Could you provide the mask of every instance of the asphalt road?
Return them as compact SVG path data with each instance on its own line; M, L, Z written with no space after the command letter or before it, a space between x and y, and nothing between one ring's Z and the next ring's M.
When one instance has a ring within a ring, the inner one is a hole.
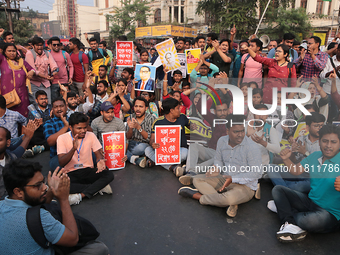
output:
M251 255L264 254L316 254L320 255L339 254L339 249L340 232L325 234L308 234L305 240L301 242L286 244L279 243L275 235L280 226L277 215L266 208L267 201L271 199L272 184L263 180L261 184L261 200L254 199L247 203L239 206L237 217L231 219L226 214L226 208L220 208L200 205L197 201L179 196L177 190L182 186L174 175L160 167L155 167L151 169L141 169L128 163L126 168L115 172L115 179L111 184L113 195L97 195L91 199L86 199L79 204L72 206L72 211L90 220L96 227L100 233L98 240L103 241L109 248L111 254L127 255L172 254L187 255L191 254L204 255L247 254ZM48 172L49 152L45 152L30 160L41 162L44 174Z

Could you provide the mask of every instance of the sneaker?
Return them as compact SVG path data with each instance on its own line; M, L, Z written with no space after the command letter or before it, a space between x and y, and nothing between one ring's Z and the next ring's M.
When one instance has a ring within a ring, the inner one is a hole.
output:
M276 234L277 239L281 242L288 242L301 241L306 237L307 233L306 231L302 229L298 226L286 222L286 223L282 225L280 229Z
M132 157L131 155L130 162L130 163L136 165L136 160L140 157L138 156L133 155Z
M34 153L31 149L27 149L22 156L22 158L30 158L34 157Z
M46 148L42 145L35 145L32 149L32 150L35 156L36 155L42 153L45 149Z
M139 157L139 158L135 160L136 165L139 165L139 167L144 168L146 167L146 157Z
M274 200L270 200L269 202L268 200L267 207L268 209L275 213L277 213L277 208L275 203Z
M195 172L188 172L188 173L184 175L179 178L180 183L184 185L191 185L193 182L193 177L198 174L194 173Z
M257 190L255 192L255 199L258 199L258 201L261 197L261 192L260 183L258 183L257 186Z
M178 177L183 176L184 172L184 168L179 165L179 166L176 167L174 171L174 172L177 178Z
M68 198L70 205L74 205L78 204L82 201L82 197L80 193L76 193L78 194L70 194Z
M226 213L229 217L235 217L237 213L238 207L238 205L230 205L227 210Z
M199 192L197 191L199 190L188 187L183 187L178 190L178 194L184 197L193 198L193 195Z
M97 192L101 195L105 194L104 193L108 194L112 194L113 193L110 185L109 184L107 185L102 189L99 191Z

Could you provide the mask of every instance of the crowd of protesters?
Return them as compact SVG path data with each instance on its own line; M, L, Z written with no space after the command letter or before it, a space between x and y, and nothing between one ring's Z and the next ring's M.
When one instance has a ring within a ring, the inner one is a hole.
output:
M262 41L255 37L235 42L236 30L235 26L230 33L230 39L218 39L218 35L214 33L194 38L174 38L177 53L196 48L202 49L196 68L189 74L178 70L171 72L164 66L157 67L154 91L135 91L135 64L154 64L159 56L155 48L147 49L134 41L133 66L118 66L114 51L108 50L106 41L98 41L94 38L87 38L90 48L86 49L79 39L71 38L67 46L63 45L58 37L52 37L46 42L36 35L23 46L15 44L13 34L0 28L2 39L0 46L0 199L0 234L8 227L2 220L14 221L16 216L10 216L16 200L23 200L20 210L46 201L47 194L58 199L64 214L70 213L70 205L75 205L101 193L112 194L111 183L114 178L113 172L106 167L103 148L102 133L125 131L127 152L121 161L144 168L155 167L155 152L160 146L155 140L155 127L161 125L181 125L180 157L182 164L161 166L165 169L172 172L184 186L178 190L178 195L198 200L200 204L227 208L226 212L229 217L235 217L239 205L255 198L260 199L260 178L267 179L273 183L272 200L268 202L268 209L277 213L282 225L276 234L279 241L292 242L304 239L309 231L323 233L340 229L340 128L336 124L339 119L340 99L340 49L335 38L325 51L321 50L321 39L315 35L298 43L294 34L288 33L278 40L272 40L265 50ZM74 220L63 222L65 226L54 223L45 214L42 219L46 224L57 225L49 234L49 241L61 245L74 246ZM50 151L50 173L47 184L41 174L41 166L31 165L19 158L30 158L46 150ZM202 129L211 131L207 137L200 133ZM116 41L127 41L127 36L121 35ZM289 169L289 171L270 171L270 169ZM13 254L20 254L19 248L7 247L16 250ZM105 255L105 245L96 243L102 248ZM28 244L31 250L39 248ZM259 169L255 171L243 171L246 169ZM245 114L234 114L238 110ZM294 105L294 100L302 103ZM220 84L230 84L225 87Z

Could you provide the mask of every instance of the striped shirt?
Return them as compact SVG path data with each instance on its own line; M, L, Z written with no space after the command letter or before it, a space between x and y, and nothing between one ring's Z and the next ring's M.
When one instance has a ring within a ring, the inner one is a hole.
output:
M145 113L145 117L144 120L140 124L141 128L147 132L148 134L148 138L146 139L144 139L140 132L136 129L133 129L133 134L131 140L138 141L136 142L148 143L150 142L152 125L156 118L154 115L147 113ZM133 114L129 116L130 120L133 118L137 119L136 115L134 112ZM129 128L127 124L126 127L126 132L128 132Z
M15 138L18 137L18 124L20 124L24 126L27 124L27 119L22 115L18 112L7 109L4 115L0 118L0 125L1 127L5 127L7 129L11 132L11 138Z
M301 65L301 75L303 75L303 79L308 78L312 78L315 74L319 77L321 72L326 66L328 58L328 53L319 51L315 56L315 60L313 60L310 54L308 53L307 52L303 60L301 62L301 57L295 60L294 62L299 68Z
M102 145L102 134L116 131L125 131L125 126L122 120L118 118L114 117L112 121L110 122L104 122L103 117L104 116L99 116L92 121L91 126L92 129L94 134L96 135Z

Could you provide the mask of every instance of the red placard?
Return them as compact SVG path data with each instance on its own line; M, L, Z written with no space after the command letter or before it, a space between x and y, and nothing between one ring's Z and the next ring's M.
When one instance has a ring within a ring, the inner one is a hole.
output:
M181 125L167 126L160 125L155 127L155 143L159 143L160 147L155 150L156 161L156 165L169 164L180 164L181 162L180 152L181 138Z
M117 66L133 66L133 42L127 41L121 41L123 42L117 41L116 44L116 52Z
M102 135L103 147L105 155L106 162L106 166L111 170L116 170L121 169L125 167L125 161L124 163L120 162L125 155L125 131L118 131L120 132L116 132L104 133Z

